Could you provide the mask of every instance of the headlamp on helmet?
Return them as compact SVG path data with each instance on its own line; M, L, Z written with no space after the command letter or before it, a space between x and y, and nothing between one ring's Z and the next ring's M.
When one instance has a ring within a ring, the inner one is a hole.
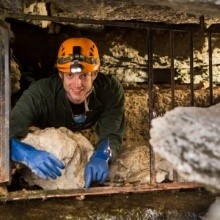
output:
M73 62L70 66L70 72L73 73L77 73L82 72L83 68L83 66L79 63L81 55L81 47L79 46L74 46L73 49Z
M73 73L78 73L82 72L83 67L82 66L78 61L74 61L72 65L71 63L70 70L70 72Z

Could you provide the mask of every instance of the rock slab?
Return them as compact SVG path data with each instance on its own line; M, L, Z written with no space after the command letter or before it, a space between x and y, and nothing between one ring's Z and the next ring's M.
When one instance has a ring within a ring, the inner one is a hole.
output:
M24 169L23 175L26 181L31 185L37 185L41 187L46 190L63 189L78 189L84 187L84 169L86 164L90 158L93 152L93 147L91 143L80 133L74 133L66 128L62 127L57 129L55 128L47 128L42 130L35 128L31 130L28 134L22 141L23 142L31 145L38 149L45 150L53 154L60 160L64 163L65 169L61 171L63 175L55 180L50 179L44 180L39 178L28 169L29 168Z
M153 147L154 151L167 160L180 175L187 181L194 181L206 186L207 189L218 193L220 189L220 179L219 175L220 171L220 117L220 104L217 105L205 108L199 107L178 107L166 113L164 116L156 118L152 120L152 127L150 131L151 138L150 139L150 143Z

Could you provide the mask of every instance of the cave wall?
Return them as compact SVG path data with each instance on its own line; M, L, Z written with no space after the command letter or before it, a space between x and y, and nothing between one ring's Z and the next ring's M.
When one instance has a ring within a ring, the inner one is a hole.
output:
M36 25L11 19L5 19L11 24L11 28L15 36L12 45L14 53L23 69L22 72L34 72L35 78L37 79L49 76L54 70L54 63L56 59L58 48L62 41L69 37L88 37L95 41L99 48L102 60L101 71L107 74L115 75L123 84L142 83L148 81L148 36L147 29L141 29L117 27L107 27L103 25L75 24L67 25L63 25L55 23L51 23L47 28L42 28ZM169 82L171 62L170 53L171 55L170 33L168 30L156 29L153 32L153 67L155 70L155 80L165 83ZM174 31L174 57L175 79L180 83L190 83L190 35L189 31ZM193 34L193 47L194 83L198 84L202 81L209 81L209 61L208 34L203 32L201 28ZM213 53L212 57L213 71L213 82L219 85L220 79L219 70L220 38L220 33L212 33L212 46Z
M64 16L74 18L87 18L99 20L107 19L108 20L140 20L157 22L178 23L197 23L197 18L201 15L206 15L207 24L209 19L219 20L219 12L220 8L218 0L211 0L207 1L201 0L153 0L149 1L141 0L119 0L121 1L113 0L85 0L81 1L73 0L62 1L56 0L46 0L42 1L32 0L17 0L13 1L7 0L2 0L0 3L0 17L5 17L5 13L12 15L16 13L29 13L33 12L38 14L39 10L35 5L41 5L41 13L42 13L54 16ZM46 8L42 6L46 4Z
M208 36L204 29L220 22L218 16L217 17L212 9L218 10L218 3L214 1L210 1L207 3L195 1L161 1L106 1L88 1L78 2L74 0L59 2L57 0L37 2L33 0L29 0L21 1L17 0L13 6L6 0L1 2L0 9L4 12L1 17L12 24L12 30L16 36L13 47L15 55L23 68L22 72L35 72L34 74L36 79L49 76L54 69L54 62L58 48L61 42L68 37L87 36L96 42L99 48L102 59L101 71L110 74L116 75L123 84L129 83L146 82L148 77L147 69L148 61L148 38L147 40L148 28L137 29L138 25L135 21L142 22L165 25L199 25L200 29L194 32L193 46L194 52L194 77L195 83L199 83L204 80L208 80L209 75L208 40ZM167 82L165 74L170 67L170 52L171 48L170 41L170 32L166 29L161 29L157 27L153 31L153 66L155 70L155 79L160 81ZM189 83L190 79L189 73L190 59L190 29L184 29L188 31L174 31L174 57L175 79L182 83ZM214 83L220 83L219 70L219 62L220 34L212 34L213 55L212 59L213 65L213 79ZM133 22L129 28L122 27L117 22L124 21ZM191 10L198 6L201 7L195 11ZM177 10L176 5L184 5ZM45 20L42 18L36 16L45 16ZM211 12L208 14L205 8ZM19 24L15 23L20 19ZM36 43L39 40L41 44ZM108 22L116 22L111 24ZM29 61L27 65L27 58Z

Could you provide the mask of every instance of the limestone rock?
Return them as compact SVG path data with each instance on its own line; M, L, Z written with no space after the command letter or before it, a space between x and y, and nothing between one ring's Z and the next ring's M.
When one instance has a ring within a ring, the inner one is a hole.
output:
M132 183L134 182L145 183L149 182L149 162L147 158L148 158L148 147L146 146L136 146L138 147L126 148L121 152L121 153L119 157L115 162L110 168L110 181L115 182L119 182Z
M117 160L110 167L110 173L109 175L111 183L126 183L124 184L131 183L150 183L150 170L149 151L149 147L146 145L142 145L140 146L131 146L123 149ZM166 181L173 181L173 169L172 165L162 158L156 153L155 162L155 166L156 182L159 183ZM179 176L177 181L184 181Z
M19 91L20 89L20 82L19 82L21 78L21 74L18 63L12 58L14 57L11 57L10 60L10 69L11 85L11 93L13 94Z
M219 176L220 168L220 150L219 146L220 140L220 119L219 115L220 109L220 103L214 106L205 108L197 107L178 107L166 113L164 116L156 118L152 120L152 127L150 131L151 138L150 142L154 149L161 157L165 158L182 177L188 181L194 181L205 185L209 189L213 191L220 191L220 180Z
M36 3L32 3L29 7L24 8L24 13L26 14L41 15L46 16L48 15L47 6L46 8L46 3L44 2L34 2ZM49 26L51 22L49 21L35 21L32 23L41 26L39 27L45 28Z
M93 147L91 143L80 133L74 133L66 128L62 127L58 129L54 128L47 128L43 130L35 128L31 130L28 134L22 141L31 145L38 149L45 150L53 154L64 163L65 169L61 171L63 175L55 180L50 179L44 180L39 178L28 169L26 168L23 174L26 181L31 185L35 184L47 190L58 189L65 189L84 188L84 169L86 164L91 156L93 152Z
M6 187L4 186L0 186L0 198L2 196L6 196L8 193L8 191Z
M168 180L173 181L173 169L172 165L167 162L168 161L163 158L162 158L157 154L155 154L155 168L156 182L159 183L163 182Z
M220 208L219 210L220 202L220 197L218 196L217 195L216 200L209 208L208 213L207 212L204 218L204 220L219 220L220 218Z

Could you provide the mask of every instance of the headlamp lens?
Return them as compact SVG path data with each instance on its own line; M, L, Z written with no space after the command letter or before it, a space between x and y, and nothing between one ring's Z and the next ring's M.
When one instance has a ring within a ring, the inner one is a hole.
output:
M73 73L78 73L82 72L83 66L79 63L76 61L74 61L74 63L70 65L70 72Z

